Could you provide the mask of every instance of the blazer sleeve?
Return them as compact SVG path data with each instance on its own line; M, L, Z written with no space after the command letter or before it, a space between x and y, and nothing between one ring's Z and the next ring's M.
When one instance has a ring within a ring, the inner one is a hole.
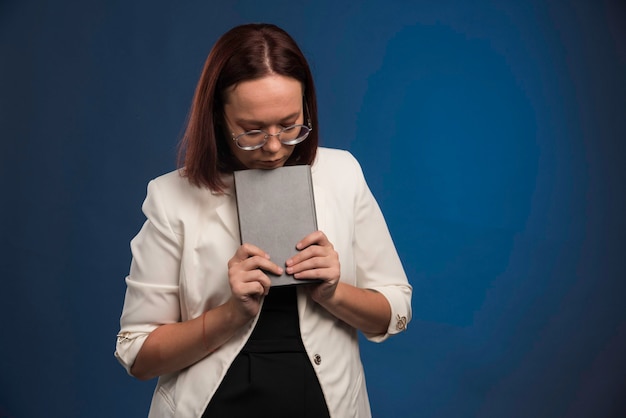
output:
M168 218L164 204L164 198L157 182L153 180L149 183L146 197L142 209L147 219L140 231L131 242L132 260L129 274L125 279L127 287L116 346L115 356L130 374L130 370L147 336L160 325L180 321L179 281L182 237L173 230Z
M405 330L412 317L411 305L412 289L409 283L382 213L365 180L361 167L357 161L353 158L355 182L357 188L355 198L354 240L353 244L355 253L357 281L359 287L371 289L383 294L388 301L391 308L391 316L389 325L386 333L379 335L364 333L367 339L376 342L380 342L395 334Z

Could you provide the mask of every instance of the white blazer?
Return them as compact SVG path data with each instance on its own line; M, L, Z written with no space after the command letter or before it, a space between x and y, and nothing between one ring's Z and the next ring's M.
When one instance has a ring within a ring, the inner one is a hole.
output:
M148 334L160 325L188 320L226 302L231 294L228 282L227 263L240 244L235 198L230 187L223 195L195 186L175 171L151 181L143 208L147 220L131 244L133 258L129 274L126 279L127 287L115 355L128 372ZM384 295L389 302L392 314L387 333L382 335L365 335L370 340L378 342L405 329L411 318L411 287L408 282L379 207L367 186L358 162L346 151L320 148L312 168L312 175L318 226L329 238L339 255L342 281L358 287L373 289ZM371 416L356 330L329 313L299 290L297 300L302 339L321 386L331 417L342 418ZM246 342L256 323L258 316L216 351L188 368L159 378L150 409L149 417L200 417L233 361ZM232 184L232 175L226 179Z

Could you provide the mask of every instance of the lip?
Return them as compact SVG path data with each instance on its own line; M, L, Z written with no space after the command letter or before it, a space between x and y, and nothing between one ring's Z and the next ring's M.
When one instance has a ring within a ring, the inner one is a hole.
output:
M284 158L279 158L281 159L271 160L262 160L258 161L259 165L265 168L276 168L282 166L284 162Z

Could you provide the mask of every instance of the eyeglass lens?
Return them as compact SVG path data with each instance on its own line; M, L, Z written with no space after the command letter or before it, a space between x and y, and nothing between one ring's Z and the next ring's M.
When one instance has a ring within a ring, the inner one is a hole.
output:
M283 143L287 143L308 135L309 130L306 126L300 125L294 125L282 129L282 130L274 134L270 134L260 130L250 131L240 135L236 139L239 146L243 148L255 147L265 143L269 138L271 136L278 136L278 139Z

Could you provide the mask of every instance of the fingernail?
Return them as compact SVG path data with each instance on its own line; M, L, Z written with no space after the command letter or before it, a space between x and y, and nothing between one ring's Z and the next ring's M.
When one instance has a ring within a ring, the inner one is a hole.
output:
M289 266L286 270L288 274L292 274L293 270L294 269L290 267Z

